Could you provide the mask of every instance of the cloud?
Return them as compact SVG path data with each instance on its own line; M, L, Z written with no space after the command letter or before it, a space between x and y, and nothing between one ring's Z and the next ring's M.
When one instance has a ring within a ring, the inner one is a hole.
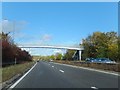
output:
M0 22L0 31L2 32L3 31L5 33L12 32L10 33L12 38L16 38L14 39L18 42L15 43L21 44L19 43L24 44L32 44L45 45L46 44L47 45L52 38L53 37L49 34L48 33L40 34L37 33L37 35L32 35L28 33L24 33L24 29L25 29L27 24L29 23L23 20L21 21L14 21L10 20L12 21L5 19L1 21Z
M44 34L42 38L43 41L48 41L52 39L51 35L49 34Z
M30 37L28 35L23 32L25 30L26 26L28 23L28 22L23 20L19 21L14 21L5 19L1 21L0 22L0 31L6 33L10 32L10 37L11 35L12 39L19 40L17 41L24 40L25 38L29 39L26 37ZM16 43L17 43L17 42L16 41Z
M27 35L23 34L22 36L22 34L17 36L21 36L21 38L24 37L22 38L24 39L20 39L20 38L16 40L18 40L17 44L18 43L20 45L49 45L50 40L51 42L52 36L49 34L40 34L36 35L32 36L34 35L30 36L32 35Z
M22 30L23 30L23 27L24 29L27 23L26 21L10 21L6 19L1 21L0 22L0 31L3 31L4 33L13 32L17 33L17 31Z

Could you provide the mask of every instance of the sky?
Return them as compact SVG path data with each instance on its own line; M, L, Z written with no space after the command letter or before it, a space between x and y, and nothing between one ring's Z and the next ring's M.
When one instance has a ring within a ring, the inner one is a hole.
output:
M3 2L2 5L2 15L3 21L2 19L3 27L3 31L6 32L11 32L10 34L14 39L15 43L19 45L22 44L22 45L29 44L50 45L65 46L73 46L75 47L79 45L82 41L82 39L86 38L87 36L92 34L94 32L98 31L105 32L114 31L118 32L118 3L116 2L65 2L44 2L15 2ZM43 49L26 49L33 55L50 55L55 53L58 52L64 53L66 51L64 50Z

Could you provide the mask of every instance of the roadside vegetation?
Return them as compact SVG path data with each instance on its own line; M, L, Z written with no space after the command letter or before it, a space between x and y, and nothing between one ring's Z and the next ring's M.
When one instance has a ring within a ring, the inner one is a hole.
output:
M26 62L22 64L10 65L12 66L2 68L2 82L6 81L19 74L19 75L22 74L27 70L33 66L34 62L28 62L30 63Z
M84 61L71 61L65 60L67 61L61 60L54 60L54 62L63 64L67 64L81 67L87 67L97 69L109 71L120 72L120 63L116 64L112 64L100 63L87 63Z
M5 81L10 79L19 74L21 74L25 72L27 70L32 66L33 66L34 62L32 61L32 57L27 51L23 50L18 47L17 46L9 34L10 33L6 33L2 32L1 34L0 32L0 41L1 39L0 45L2 45L2 68L0 68L0 71L3 71L1 72L2 74L2 82L6 82Z
M105 32L107 33L103 32L94 32L91 36L90 34L87 38L83 39L83 41L82 45L84 48L82 55L82 59L91 58L108 58L114 61L119 62L120 62L120 52L119 54L120 48L119 49L120 42L120 38L118 36L117 32L111 31L113 32Z
M2 45L2 64L3 68L5 66L13 65L14 64L18 64L28 61L32 61L32 57L27 51L23 50L22 50L18 47L17 46L14 42L10 36L11 35L7 35L10 33L6 33L2 32L1 34L0 32L0 40L2 40L2 42L0 42L1 43L3 44L1 44L0 45Z

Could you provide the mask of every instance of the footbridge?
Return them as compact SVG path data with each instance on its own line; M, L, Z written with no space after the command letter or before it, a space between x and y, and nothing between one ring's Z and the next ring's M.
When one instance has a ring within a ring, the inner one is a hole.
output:
M77 58L77 60L81 60L81 53L83 49L84 51L84 48L82 47L72 47L68 46L70 47L66 46L59 46L45 45L18 45L18 47L23 48L44 48L57 49L61 49L72 50L76 50L76 51L72 57L75 58Z

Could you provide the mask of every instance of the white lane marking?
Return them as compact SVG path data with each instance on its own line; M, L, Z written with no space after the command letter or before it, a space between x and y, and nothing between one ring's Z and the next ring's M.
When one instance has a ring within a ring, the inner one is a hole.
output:
M63 73L65 72L62 70L58 70Z
M52 67L54 67L53 65Z
M94 89L98 89L99 88L93 87L90 88Z
M29 74L32 69L37 65L37 63L26 73L17 81L9 88L14 88L25 76Z
M109 74L113 75L120 76L119 73L115 73L107 71L104 71L92 68L83 67L81 66L82 67L76 66L65 64L55 63L54 61L54 64L57 64L67 66L75 68L79 68L87 70L94 71L102 73Z

